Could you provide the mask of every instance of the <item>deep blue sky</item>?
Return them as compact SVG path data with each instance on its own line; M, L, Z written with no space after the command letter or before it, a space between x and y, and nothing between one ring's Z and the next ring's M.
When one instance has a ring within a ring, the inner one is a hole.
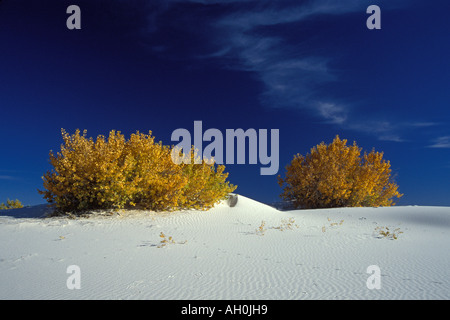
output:
M323 141L329 143L338 134L366 150L385 151L404 197L397 204L450 205L450 2L446 0L341 1L337 0L285 1L243 0L91 1L71 0L38 1L4 0L0 3L0 202L16 198L29 205L45 203L36 190L42 187L41 175L50 168L47 152L59 149L61 127L72 133L76 128L87 129L89 136L106 135L111 129L119 130L128 136L131 132L152 130L156 139L171 145L170 135L176 128L185 128L192 132L194 119L203 121L203 129L280 129L280 175L295 153L307 154L311 147ZM275 176L259 176L260 165L228 165L229 180L238 186L237 192L261 201L276 201L281 191ZM381 30L368 30L366 7L376 3L381 9ZM66 8L75 3L81 8L81 30L68 30Z

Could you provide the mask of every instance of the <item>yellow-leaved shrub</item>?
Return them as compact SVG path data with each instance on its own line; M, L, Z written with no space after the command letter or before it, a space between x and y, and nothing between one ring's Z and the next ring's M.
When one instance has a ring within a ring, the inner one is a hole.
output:
M398 191L398 187L392 180L391 175L390 162L383 159L383 153L372 151L361 155L361 149L355 143L351 146L347 146L347 140L341 140L337 135L332 143L327 146L324 142L312 148L310 153L305 156L299 154L295 155L292 161L286 168L286 174L285 178L278 177L279 184L283 189L281 196L284 200L290 201L297 208L316 208L378 206L390 206L395 204L391 198L403 196Z
M5 210L14 209L23 208L23 206L21 202L17 199L16 200L12 200L8 199L5 206L5 203L1 203L0 206L0 210Z
M188 207L199 208L210 208L217 198L222 198L223 190L223 186L227 184L226 179L228 174L224 173L225 167L224 165L219 165L216 167L212 159L203 159L201 164L191 165L193 164L179 164L182 166L183 174L187 179L187 183L184 189L185 197L184 199L185 203ZM195 150L192 147L191 154L191 162L194 163L194 158L197 157ZM233 191L237 188L233 185L231 188L227 188L228 193Z
M81 135L78 129L72 136L62 130L63 143L60 151L55 154L50 151L50 163L54 168L43 175L44 191L38 190L49 203L53 204L59 211L82 211L100 209L134 208L155 210L196 209L208 209L237 188L226 181L228 174L224 172L224 166L216 166L210 161L205 160L200 164L174 164L171 155L172 148L155 142L152 134L133 133L128 141L120 132L111 131L108 138L100 135L96 140L86 137L86 130Z

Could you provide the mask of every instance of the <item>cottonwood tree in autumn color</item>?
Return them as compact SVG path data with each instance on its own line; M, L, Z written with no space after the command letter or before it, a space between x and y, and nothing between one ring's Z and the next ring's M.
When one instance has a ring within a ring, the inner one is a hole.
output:
M43 176L45 190L39 190L40 194L60 212L81 212L87 210L133 208L160 211L168 211L182 209L209 209L237 188L226 180L229 174L224 172L225 167L221 165L216 166L212 160L205 159L198 164L175 164L171 158L172 147L165 146L160 142L156 142L151 134L134 133L127 141L122 133L112 130L107 138L101 135L95 140L86 136L86 130L81 135L79 129L72 135L62 130L63 143L60 151L55 154L50 151L50 162L53 168Z
M278 177L278 183L283 189L281 196L284 200L289 201L297 208L315 208L389 206L394 205L393 198L403 196L398 191L398 187L391 176L390 162L383 159L383 152L377 152L373 150L369 153L360 154L362 150L354 142L352 146L347 146L347 141L336 136L332 143L327 146L324 142L312 148L310 153L305 156L299 154L295 155L291 163L286 166L286 174L285 178Z

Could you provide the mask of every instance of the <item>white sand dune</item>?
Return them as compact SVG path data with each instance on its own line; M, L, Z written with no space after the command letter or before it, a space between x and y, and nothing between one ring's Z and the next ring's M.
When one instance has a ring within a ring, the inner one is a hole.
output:
M237 205L232 209L224 203L207 212L189 211L169 213L135 212L112 216L99 215L89 218L72 219L64 218L41 218L47 208L41 206L0 212L0 299L276 299L450 299L450 258L448 253L450 220L450 207L343 208L339 209L280 211L240 195ZM371 275L366 270L371 265L377 265L381 272L381 289L369 289L365 283ZM71 265L80 266L80 289L69 290L66 284L69 275L66 269ZM397 240L377 237L376 227L401 228ZM176 242L161 247L161 231ZM296 221L291 229L286 228L290 217ZM263 233L258 230L264 220Z

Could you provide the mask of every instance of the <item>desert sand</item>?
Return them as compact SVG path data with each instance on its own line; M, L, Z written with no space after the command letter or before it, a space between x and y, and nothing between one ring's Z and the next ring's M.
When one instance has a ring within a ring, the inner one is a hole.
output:
M428 207L414 206L375 208L346 208L282 211L240 195L236 207L229 207L225 201L209 211L183 211L164 213L141 211L97 212L88 218L44 217L50 210L44 205L12 210L0 211L0 299L181 299L198 300L202 299L275 300L324 299L450 299L449 245L450 207ZM380 272L377 283L372 280L378 275L369 266L375 266Z

